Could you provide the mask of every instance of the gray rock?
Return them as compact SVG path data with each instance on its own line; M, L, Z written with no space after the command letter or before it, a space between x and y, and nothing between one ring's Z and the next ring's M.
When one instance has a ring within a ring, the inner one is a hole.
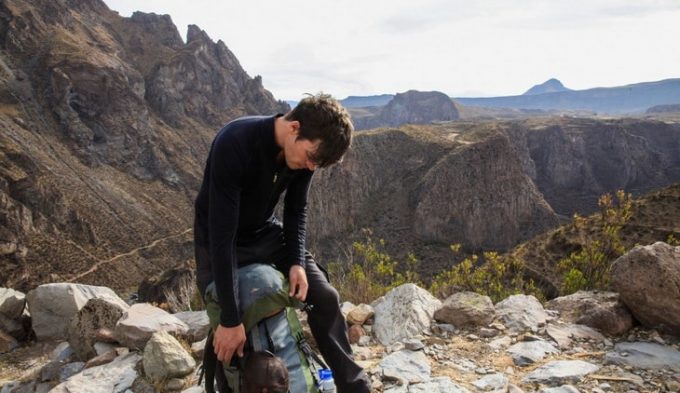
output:
M416 339L408 339L403 341L406 350L415 351L421 350L424 348L424 344L420 340Z
M501 349L508 346L512 344L512 339L508 336L504 336L493 340L488 344L491 348L496 350Z
M94 298L87 301L87 303L78 311L69 324L68 331L69 342L80 360L86 361L98 354L94 347L97 337L97 332L103 328L111 330L115 329L116 323L130 307L123 302L109 298Z
M117 323L115 329L114 334L117 340L122 344L133 349L141 349L156 331L162 330L171 333L182 336L188 332L188 326L183 322L177 318L163 310L146 303L140 303L132 306Z
M345 318L346 319L349 312L356 307L355 305L350 302L345 301L345 302L342 303L340 308L341 310L341 312Z
M191 346L191 350L194 357L198 359L202 359L203 357L205 347L207 340L207 338L197 342L193 343Z
M509 384L508 387L507 393L524 393L524 391L520 388L517 386L513 384Z
M111 363L86 369L58 385L50 393L88 393L99 392L126 393L132 386L138 375L135 369L137 363L141 360L141 356L133 353L118 357Z
M634 316L642 325L653 328L659 328L672 334L678 334L680 330L680 246L674 247L662 242L657 242L652 245L646 246L638 246L616 260L611 266L611 284L620 295L621 299L631 311Z
M495 305L496 315L509 330L516 332L520 332L528 330L536 330L541 326L545 324L547 319L547 315L540 302L534 296L526 295L513 295Z
M538 341L528 341L516 343L507 349L507 352L510 353L515 364L519 366L525 366L536 362L546 357L547 355L559 353L559 350L546 341L540 340Z
M15 338L7 334L0 330L0 354L7 353L12 351L19 347L19 344Z
M408 386L408 393L469 393L469 391L463 387L456 384L448 377L436 377L426 382L415 384Z
M544 388L540 390L539 389L539 393L580 393L578 389L571 385L563 385L558 387Z
M382 370L384 379L398 381L402 384L411 384L429 381L431 370L427 356L421 351L415 351L402 350L391 354L387 356L381 361L379 365Z
M552 385L556 385L571 382L577 382L586 375L594 372L600 369L600 366L588 362L577 360L556 360L548 363L536 369L525 376L522 380L525 383L537 382Z
M30 323L30 318L27 312L18 319L11 319L7 317L0 313L0 331L3 331L18 340L24 340L28 334L29 327Z
M629 311L621 301L618 294L614 292L592 291L579 291L570 295L556 298L547 303L548 308L556 310L560 312L561 321L569 322L589 326L609 335L622 335L633 327L633 318Z
M400 340L420 334L430 327L432 317L435 310L441 307L441 302L425 290L413 284L405 284L391 290L385 295L375 301L372 306L375 311L375 318L373 334L382 345L387 346Z
M61 362L66 362L74 355L74 351L72 346L67 342L61 342L52 350L50 358L52 361Z
M97 357L98 356L107 353L113 350L115 350L116 347L114 345L107 343L96 342L93 346Z
M59 381L62 382L66 380L72 376L83 370L85 366L85 362L75 362L66 364L62 367L59 373Z
M32 327L38 340L59 339L68 339L68 330L71 320L90 298L108 298L115 302L125 303L110 288L68 283L54 283L52 284L43 284L28 292L26 297L32 320Z
M588 339L597 342L602 342L606 339L602 334L592 328L585 325L571 324L549 324L546 329L547 334L557 343L560 348L565 349L570 347L572 343L572 339Z
M180 393L204 393L204 389L202 387L198 386L194 386L192 387L184 390Z
M478 390L485 391L506 391L509 380L503 374L499 373L495 373L493 374L487 375L477 380L472 383Z
M369 305L365 304L360 304L352 309L347 315L347 322L353 325L362 325L368 320L373 317L375 313L373 308Z
M183 377L191 373L196 365L195 361L191 356L173 336L166 332L161 330L154 333L147 343L144 349L143 363L145 375L153 381L158 382L171 378Z
M189 329L187 333L188 339L192 342L200 341L206 338L210 329L210 322L206 311L187 311L174 314L173 315L187 325Z
M498 335L499 331L495 329L491 328L481 328L479 332L480 337L485 338L492 338Z
M435 320L461 327L464 326L485 326L493 321L495 314L495 310L491 299L487 296L481 295L474 292L458 292L448 297L444 302L441 308L435 311L434 316Z
M8 288L0 288L0 313L9 319L13 320L17 320L21 318L25 307L26 297L24 293Z
M614 352L607 353L605 357L605 363L621 365L644 369L668 369L680 371L680 352L672 347L655 343L639 342L623 342L615 345Z

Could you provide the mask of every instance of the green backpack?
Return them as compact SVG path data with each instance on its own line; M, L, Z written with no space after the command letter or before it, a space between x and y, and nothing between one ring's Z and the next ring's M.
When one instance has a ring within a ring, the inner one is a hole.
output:
M300 308L303 304L288 295L288 284L281 272L267 264L251 264L239 269L239 303L242 313L241 317L247 336L245 351L268 351L282 359L288 369L291 393L319 393L317 375L319 369L328 368L306 341L300 322L294 308ZM241 393L241 375L238 358L229 365L224 365L220 368L212 344L212 335L219 322L220 309L214 283L210 283L205 292L206 309L210 320L211 330L206 343L203 366L206 379L205 389L209 393L214 392L214 381L216 378L221 392Z

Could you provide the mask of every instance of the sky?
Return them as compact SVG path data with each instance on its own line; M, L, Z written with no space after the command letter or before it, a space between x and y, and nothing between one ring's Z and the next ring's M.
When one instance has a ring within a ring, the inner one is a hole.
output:
M192 0L103 0L122 16L129 16L135 11L169 14L184 40L189 23L197 25L215 41L222 40L235 55L250 76L261 75L265 86L277 99L298 100L306 93L327 92L338 98L354 95L392 94L409 90L440 91L454 97L504 96L521 94L536 84L555 77L571 90L615 86L680 77L680 0L408 0Z

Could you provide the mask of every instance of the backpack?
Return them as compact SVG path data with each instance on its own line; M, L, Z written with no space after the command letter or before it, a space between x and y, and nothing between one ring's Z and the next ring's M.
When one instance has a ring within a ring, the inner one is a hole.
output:
M247 339L244 352L271 352L285 363L289 371L290 393L318 393L318 371L327 367L305 339L300 322L294 308L300 308L301 303L288 295L288 284L282 273L272 266L264 264L252 264L239 268L239 304L241 311L241 319L245 329ZM241 393L243 359L234 356L230 365L223 365L217 360L212 343L213 333L219 323L220 308L214 282L207 287L205 295L206 309L210 321L211 329L204 352L203 370L206 380L205 388L208 393L215 392L213 383L217 380L218 392Z

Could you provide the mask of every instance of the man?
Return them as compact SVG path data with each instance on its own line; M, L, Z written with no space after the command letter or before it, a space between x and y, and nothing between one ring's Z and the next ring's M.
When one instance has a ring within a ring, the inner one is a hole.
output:
M219 360L227 365L233 355L242 356L246 337L239 313L237 268L251 263L271 263L289 277L290 295L313 306L308 313L308 322L322 354L333 371L339 393L369 393L368 380L362 369L352 359L345 321L340 311L338 293L328 282L325 275L305 248L307 196L314 170L340 161L350 145L353 128L348 112L329 95L319 94L304 98L289 114L266 117L246 117L232 121L219 131L212 144L205 170L202 186L195 203L195 224L194 228L198 283L202 294L214 277L221 310L220 323L214 334L214 349ZM283 227L274 215L274 209L284 189Z

